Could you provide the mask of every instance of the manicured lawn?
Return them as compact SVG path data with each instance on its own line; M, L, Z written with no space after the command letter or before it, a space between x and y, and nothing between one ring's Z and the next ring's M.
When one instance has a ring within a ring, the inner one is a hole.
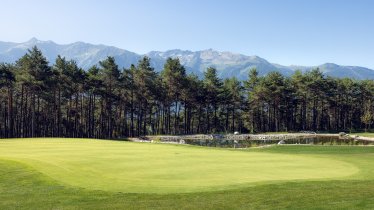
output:
M331 209L374 208L374 147L330 146L279 146L259 149L239 150L220 149L189 146L123 142L99 140L59 139L27 139L21 140L0 140L0 209L90 209L94 208L105 209L136 209L141 208L164 209L277 209L281 208L302 209L326 208Z

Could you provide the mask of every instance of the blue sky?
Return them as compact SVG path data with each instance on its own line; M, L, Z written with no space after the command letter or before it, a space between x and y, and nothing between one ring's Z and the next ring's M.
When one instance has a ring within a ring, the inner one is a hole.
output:
M24 42L33 37L43 40L52 40L58 43L63 44L79 41L116 46L138 53L145 53L152 50L166 50L170 49L199 50L211 48L222 51L230 51L250 55L257 55L273 62L285 65L297 64L302 65L317 65L327 62L331 62L344 65L356 65L374 68L374 1L368 0L223 0L122 0L36 0L30 1L2 0L0 10L1 41Z

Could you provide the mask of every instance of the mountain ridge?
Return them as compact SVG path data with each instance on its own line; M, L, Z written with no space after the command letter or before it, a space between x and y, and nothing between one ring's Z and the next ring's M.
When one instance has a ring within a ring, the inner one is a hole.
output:
M217 69L218 74L221 78L236 77L239 79L246 79L251 68L257 68L260 75L265 75L272 71L276 71L286 76L292 75L295 70L308 71L314 68L318 68L326 75L340 78L347 77L358 79L374 79L374 70L368 68L357 66L343 66L332 63L327 63L316 66L302 66L294 65L288 66L272 63L256 55L251 56L225 51L218 51L210 49L196 51L175 49L164 51L151 51L145 54L139 54L113 46L109 46L101 44L92 44L80 41L69 44L58 44L51 40L45 41L38 40L34 37L24 43L6 42L0 41L0 62L14 62L26 53L31 47L36 46L43 52L49 62L53 64L55 59L58 55L75 60L80 67L87 69L109 56L113 56L121 68L128 68L132 64L136 64L143 56L147 56L151 58L151 64L157 72L162 69L165 62L168 57L179 58L181 62L189 73L193 73L201 77L206 69L211 66Z

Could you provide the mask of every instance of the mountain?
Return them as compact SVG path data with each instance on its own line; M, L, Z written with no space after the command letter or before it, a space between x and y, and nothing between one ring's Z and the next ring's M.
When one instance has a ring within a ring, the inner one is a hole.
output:
M211 66L216 68L218 73L220 77L225 78L235 76L241 79L247 78L248 73L250 69L255 67L260 71L260 75L264 75L272 71L278 71L285 75L290 76L294 71L290 69L281 69L270 63L264 59L257 56L247 56L239 54L235 54L230 52L220 52L209 49L207 50L192 52L193 51L171 50L165 52L153 51L147 54L150 58L156 61L164 61L169 57L178 57L182 64L186 66L187 70L192 71L198 75L202 75L207 68ZM160 62L161 66L156 66L161 70L163 64Z
M131 64L135 64L144 56L150 57L152 66L158 71L162 69L165 62L168 57L178 57L189 73L193 73L201 77L208 66L216 67L218 73L221 78L233 77L234 76L240 79L246 79L250 69L256 67L260 75L265 75L272 71L277 71L286 76L292 75L295 70L308 71L314 68L319 68L325 75L342 78L345 77L360 79L374 79L374 70L362 67L354 66L341 66L336 64L328 63L322 65L309 67L303 66L285 66L271 63L261 57L255 56L249 56L228 52L221 52L210 49L199 51L191 51L175 49L163 52L159 51L152 51L144 55L139 54L115 47L103 45L97 45L81 42L77 42L70 44L57 44L52 41L41 41L35 38L33 38L28 41L23 43L0 42L0 62L14 62L26 53L26 51L36 45L44 54L50 63L54 63L55 58L59 55L75 60L80 67L87 69L109 56L113 56L120 67L128 68Z
M294 66L290 66L291 69L296 70L298 69L305 72L305 71L309 71L314 68L319 68L326 75L334 77L343 78L353 78L361 80L368 79L374 79L373 70L368 68L356 66L341 66L336 64L330 63L325 63L325 64L313 67Z
M57 44L52 41L41 41L33 38L25 43L20 43L0 42L0 62L14 62L26 53L28 49L32 48L33 46L37 46L41 50L48 60L49 62L53 63L57 56L60 55L65 57L70 60L71 59L76 60L78 65L83 68L87 69L109 56L115 57L118 62L121 66L127 67L136 62L142 57L135 53L114 47L102 45L94 45L86 43L81 42L77 42L70 44L65 45L61 45Z

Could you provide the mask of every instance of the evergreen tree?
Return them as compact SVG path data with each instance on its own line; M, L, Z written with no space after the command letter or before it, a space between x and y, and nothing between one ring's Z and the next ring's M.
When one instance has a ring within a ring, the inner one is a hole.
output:
M207 117L206 121L207 125L207 129L206 132L217 132L218 128L218 116L217 118L218 110L221 101L221 97L222 89L223 85L221 79L218 77L216 68L210 67L209 67L204 74L204 87L206 91L206 112ZM213 109L213 129L211 129L211 126L210 117L212 109Z
M174 103L174 128L173 133L178 135L179 131L179 123L181 104L181 95L184 91L186 83L186 72L184 67L180 63L179 59L177 57L176 59L168 58L161 73L162 79L166 92L167 97L166 100L166 106L168 106L168 125L170 131L170 126L171 122L169 121L171 112L171 107Z
M195 75L187 75L186 70L178 59L168 58L160 74L156 73L148 57L144 57L135 65L131 65L129 69L119 69L114 58L109 57L86 71L80 68L75 61L58 56L52 67L38 48L34 47L13 64L0 64L0 137L62 137L121 138L129 136L140 136L152 134L186 134L228 132L238 131L243 132L296 131L306 130L323 131L348 131L369 129L373 121L374 80L354 80L349 78L339 79L325 76L318 68L304 73L297 71L290 77L285 77L277 72L271 72L261 77L255 68L250 70L248 80L242 82L233 77L223 81L218 77L216 68L209 67L204 74L204 78L200 79Z

